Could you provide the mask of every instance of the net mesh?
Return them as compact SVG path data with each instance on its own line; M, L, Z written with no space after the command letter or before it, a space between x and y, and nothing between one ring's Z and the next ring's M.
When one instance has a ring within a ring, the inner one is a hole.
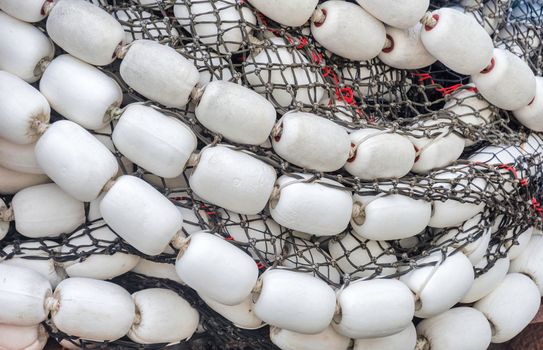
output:
M279 115L294 109L316 113L350 130L369 127L417 138L440 138L456 135L466 139L470 145L453 165L424 174L411 173L399 179L364 181L345 172L315 173L305 182L322 182L324 178L338 181L342 189L363 196L403 195L417 200L436 203L450 201L485 206L480 214L460 226L440 229L427 228L416 237L393 241L366 241L351 230L334 237L317 237L283 228L273 221L268 212L250 216L236 214L202 201L195 196L188 185L191 167L178 179L162 179L136 166L115 149L110 139L116 122L94 134L110 147L118 159L122 172L140 177L150 183L183 210L185 235L205 229L225 238L251 255L262 272L273 267L309 272L338 289L359 278L395 277L416 267L420 259L438 251L445 257L459 250L468 251L485 236L489 243L484 259L475 269L477 275L485 272L536 229L541 228L543 172L543 136L525 129L507 112L486 104L469 83L469 77L454 73L438 62L417 71L393 69L376 59L365 62L348 61L327 51L312 38L307 27L293 28L281 26L259 13L246 2L231 0L177 0L178 10L172 2L133 0L91 0L119 19L125 30L127 43L137 39L150 39L171 46L194 63L200 72L200 84L215 80L228 80L250 87L272 101ZM88 220L81 228L54 238L28 239L17 233L13 224L9 233L1 242L0 257L6 261L39 260L50 263L55 270L69 262L83 261L96 254L129 253L154 262L175 264L175 249L157 256L146 256L118 238L105 239L94 233L106 224L93 214L92 204L87 205ZM431 1L431 7L456 6L471 14L491 33L495 46L509 49L527 62L537 76L542 74L541 34L542 6L535 1L472 1ZM177 349L275 349L268 336L268 329L246 330L237 327L207 306L193 290L174 281L129 272L112 280L131 292L150 287L168 288L184 296L201 314L201 330L191 340L169 347ZM124 103L139 102L151 105L191 126L198 138L199 148L225 142L221 136L206 129L196 121L192 102L184 109L163 108L137 94L121 80L118 62L100 69L120 83L125 96ZM228 143L273 166L279 173L297 178L297 173L312 173L287 162L273 152L270 145L251 146ZM124 338L111 343L80 341L46 324L49 334L58 341L70 341L87 348L163 348L165 344L141 346ZM194 35L200 25L216 29L219 37ZM2 198L9 204L11 197Z

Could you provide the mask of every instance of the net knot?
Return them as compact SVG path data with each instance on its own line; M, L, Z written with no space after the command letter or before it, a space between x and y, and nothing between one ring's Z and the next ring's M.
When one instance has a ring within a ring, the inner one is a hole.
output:
M429 11L424 14L425 15L421 18L420 23L421 23L425 26L425 30L428 31L432 30L437 24L439 20L439 15L437 14L433 14L433 13Z
M126 55L128 51L131 46L131 42L130 44L124 45L121 42L116 48L113 56L119 59L123 59Z
M123 114L124 110L116 105L117 104L112 104L106 111L103 118L103 123L110 123L111 121L119 119L122 114Z
M14 214L13 209L5 206L1 206L3 207L0 207L0 221L7 222L13 221L14 219Z
M415 350L430 350L430 344L428 340L425 337L419 336L417 339Z
M43 73L44 73L51 61L51 58L49 57L43 57L36 65L33 73L35 77L41 77Z
M30 126L33 131L38 135L42 135L46 131L50 124L38 118L34 118L32 121Z
M45 299L45 303L44 306L46 311L53 313L57 312L59 310L60 304L58 300L54 296L50 296Z
M365 205L359 202L355 202L353 205L352 214L353 221L358 225L362 225L364 223L365 219Z

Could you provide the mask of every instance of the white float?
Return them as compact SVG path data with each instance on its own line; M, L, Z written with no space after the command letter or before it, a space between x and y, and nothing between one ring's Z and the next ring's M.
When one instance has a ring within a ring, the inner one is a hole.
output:
M86 277L95 279L106 280L120 275L133 269L138 263L140 259L138 256L120 252L116 252L112 254L101 254L97 253L80 259L64 261L62 265L70 277ZM100 245L106 246L109 242L114 242L118 237L108 227L99 223L87 228L77 231L68 238L66 243L62 246L60 251L63 256L73 254L81 255L86 252L92 253L97 248L94 244L93 239L104 241ZM98 251L102 250L98 248Z
M414 26L422 18L429 6L429 0L383 0L356 0L358 4L375 17L390 26L402 29L408 28Z
M87 129L100 129L106 126L108 122L107 112L111 108L119 107L123 98L122 90L115 80L96 68L70 55L62 55L55 58L47 67L40 82L40 92L46 97L52 108L66 118L75 122Z
M136 306L136 320L127 335L132 340L137 343L144 344L167 343L175 343L190 338L197 328L199 323L199 316L198 311L191 306L188 302L172 290L160 288L152 288L138 291L132 294L132 297Z
M180 176L192 153L196 150L197 142L196 136L188 126L177 119L166 115L153 108L139 104L130 104L123 113L113 131L112 140L118 150L129 159L143 168L161 177L172 178Z
M319 179L312 182L305 182L313 176L308 174L295 174L296 178L285 174L278 179L277 185L280 189L279 197L271 200L270 205L270 213L274 220L279 224L290 229L320 236L329 236L338 234L346 229L352 214L352 194L338 182L324 178Z
M11 16L19 19L26 22L38 22L45 18L47 14L46 14L44 10L44 6L51 4L46 4L52 2L51 0L28 0L24 1L16 0L0 0L0 10L5 12Z
M203 149L199 156L199 161L189 179L190 186L196 195L211 203L241 214L254 215L260 212L265 206L272 192L276 177L274 168L260 160L244 152L235 150L223 145Z
M190 95L199 80L198 70L184 57L172 48L150 40L135 40L129 48L120 65L120 75L125 82L138 93L167 107L183 108L188 102Z
M405 329L398 333L386 337L363 339L355 339L353 350L413 350L416 345L417 338L415 326L411 323Z
M472 286L474 279L474 273L472 264L466 256L461 252L457 252L449 256L442 262L443 257L441 252L435 252L426 257L418 259L418 267L401 276L400 280L406 284L417 296L415 315L420 318L426 318L434 316L446 311L462 299ZM425 263L430 265L423 266Z
M488 34L480 24L472 17L457 10L449 8L442 8L435 11L431 12L431 17L434 23L421 28L421 39L428 52L452 70L458 73L468 75L472 75L481 71L490 64L493 53L493 45L492 40Z
M46 240L41 241L34 241L18 243L17 247L14 245L8 245L3 250L6 254L10 254L14 251L19 253L8 259L2 261L1 263L9 265L16 266L33 270L39 273L47 279L53 288L57 286L66 276L66 274L62 267L58 266L52 255L59 252L59 245L57 242Z
M208 83L195 109L196 118L205 127L212 131L220 134L227 139L238 143L256 145L264 143L268 138L275 123L276 117L276 111L272 104L260 95L252 90L237 84L220 80Z
M11 350L40 350L44 348L47 342L48 334L46 330L42 324L26 326L18 326L6 324L0 324L0 349Z
M182 280L178 277L174 264L156 262L149 260L141 258L138 263L131 271L137 273L147 276L152 277L171 280L181 284L183 284Z
M530 277L535 282L539 289L541 294L543 295L543 238L541 235L532 235L532 236L527 248L522 251L519 255L512 260L509 270L511 272L516 272L524 274Z
M402 331L409 326L414 316L415 306L414 296L409 288L403 283L395 279L374 279L376 280L355 281L339 293L337 298L341 313L334 320L332 325L339 333L350 338L372 338L389 336Z
M527 63L517 56L507 50L495 48L493 54L492 62L489 67L477 74L472 75L471 79L482 96L489 102L502 109L509 110L516 110L527 106L533 100L536 95L536 80L534 75Z
M166 247L174 237L176 233L181 230L183 219L175 205L149 184L135 176L125 175L118 178L103 198L100 204L100 211L104 220L114 232L139 251L148 255L157 255L163 252Z
M36 144L35 151L37 162L47 175L65 191L76 199L83 201L91 201L97 197L107 182L115 176L118 170L118 164L114 155L101 143L87 131L75 123L65 120L61 120L52 124L42 136Z
M384 193L373 195L361 195L355 193L353 197L355 203L354 206L359 208L360 215L354 215L351 221L351 225L357 234L367 239L380 241L387 240L401 239L413 236L419 233L428 225L431 215L431 203L420 199L416 199L400 194L393 194L387 195ZM381 189L388 190L387 186L381 186Z
M504 258L499 258L489 270L476 277L472 286L468 292L464 296L461 300L462 303L472 303L484 297L494 290L504 279L508 271L510 264L510 259L506 257ZM475 268L485 268L489 263L486 257L480 261L477 265L474 265Z
M254 304L251 296L248 297L240 303L235 305L225 305L218 302L199 293L200 298L212 309L228 320L232 322L236 327L244 329L256 329L265 325L254 313Z
M0 166L0 194L14 194L23 189L35 185L47 183L52 181L45 175L43 174L33 174L23 173L4 168Z
M235 305L240 303L249 296L256 282L258 275L258 268L252 258L240 249L223 239L206 232L199 232L191 235L187 246L182 247L176 262L176 269L179 276L186 284L200 293L225 305Z
M50 107L44 96L36 89L20 78L10 73L4 71L0 71L0 126L0 137L17 144L27 144L35 142L39 136L43 131L42 127L49 122L50 114Z
M537 313L539 309L541 296L537 285L528 277L522 274L516 273L509 273L498 287L489 294L474 304L474 308L482 312L488 320L492 328L492 343L503 343L510 340L517 335L527 326Z
M543 132L543 78L538 76L536 78L536 94L533 101L527 105L513 111L515 117L520 123L534 131Z
M254 307L255 314L265 322L273 326L304 334L316 334L324 331L329 325L334 315L336 304L335 293L324 281L304 273L275 269L266 271L261 277L261 289L254 298L256 299Z
M84 203L72 197L55 184L43 184L26 188L20 191L13 197L11 205L14 213L16 229L20 234L31 238L56 237L64 233L69 233L85 222L85 216Z
M4 264L0 264L0 302L2 306L2 313L0 313L0 323L18 326L32 326L42 322L47 318L48 312L45 306L46 298L51 295L51 286L48 280L38 272L26 268Z
M422 320L416 327L417 333L419 337L418 344L422 350L425 345L427 349L438 350L460 349L467 350L486 350L490 344L492 335L491 326L483 314L474 308L468 307L456 307L436 316Z
M56 2L48 17L46 24L46 29L48 34L54 42L68 53L82 60L91 64L100 66L109 64L115 60L117 48L121 45L124 38L124 31L119 22L103 9L83 0L72 0L70 1L62 1Z
M190 33L196 36L200 42L211 47L215 50L223 54L234 53L239 50L243 43L247 41L252 29L249 24L256 25L256 16L246 7L242 7L234 0L224 0L220 2L202 2L188 3L184 2L178 3L174 6L174 15L181 26Z
M309 20L313 13L318 3L318 0L309 0L295 1L295 2L288 0L249 0L248 2L267 17L283 25L295 27L301 26Z
M250 87L259 93L262 94L276 106L285 108L294 103L301 104L309 104L313 105L321 100L325 91L322 86L324 83L321 72L311 72L301 66L310 64L308 59L301 50L291 50L287 48L289 44L282 39L273 37L266 40L275 47L264 48L262 51L248 57L246 61L247 65L243 67L245 76ZM281 86L291 86L292 92L284 88L269 88L269 84L277 84ZM284 66L289 68L279 69Z
M117 340L128 333L135 318L135 305L130 294L120 286L110 282L84 278L74 277L62 281L55 290L49 304L51 309L51 317L54 325L61 331L72 336L100 342Z
M347 133L339 124L325 118L310 113L300 112L289 112L282 117L278 122L272 135L272 143L274 151L281 157L294 165L313 170L325 172L330 172L340 169L347 161L351 147L351 142Z
M399 69L419 69L433 64L436 60L426 49L420 39L420 35L422 24L419 23L410 28L402 29L386 26L386 36L388 40L378 57L384 63L392 67Z
M26 144L22 145L10 142L10 141L0 138L0 166L4 167L10 170L31 174L43 174L43 171L37 163L34 151L35 144Z
M311 33L317 42L333 53L351 60L355 60L362 61L371 59L379 55L385 45L386 33L384 25L377 19L356 4L340 1L328 1L319 5L313 15L311 23ZM357 35L354 33L364 33L364 35Z
M367 277L373 275L379 275L386 276L395 274L398 270L393 266L397 261L397 257L392 252L390 245L384 241L379 241L367 240L359 236L353 232L349 232L343 238L330 240L328 244L328 250L340 269L345 273L349 274L351 278L356 277ZM392 266L386 267L381 267L380 264L387 264Z
M516 259L522 252L528 248L534 229L530 227L523 231L519 233L516 229L516 227L509 230L503 240L507 240L503 246L503 249L507 250L507 257L511 260ZM517 236L513 239L513 235Z
M338 333L330 326L320 333L314 334L303 334L271 326L270 329L270 338L273 343L282 350L346 350L349 348L351 341L350 339Z
M390 132L385 132L375 129L360 129L350 134L351 143L355 145L354 156L350 158L345 165L345 169L351 174L365 180L373 180L381 178L400 178L407 174L412 167L415 161L415 149L409 139L399 134Z
M39 65L44 61L52 59L54 52L54 46L51 42L39 29L32 25L13 18L0 11L0 30L3 34L0 38L0 50L2 54L0 57L0 69L11 73L30 83L37 81L41 75L41 71ZM0 9L4 3L0 0Z

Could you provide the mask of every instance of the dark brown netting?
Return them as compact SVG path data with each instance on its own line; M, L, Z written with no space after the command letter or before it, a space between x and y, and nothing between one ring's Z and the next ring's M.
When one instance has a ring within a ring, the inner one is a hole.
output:
M487 271L534 228L540 229L543 197L543 135L525 129L507 112L486 104L469 83L469 77L454 73L438 62L426 68L414 71L394 69L376 59L366 62L354 62L332 55L311 38L308 27L294 28L283 27L263 16L242 0L177 0L176 4L186 4L186 13L176 16L172 6L175 1L116 0L88 0L102 7L118 19L125 29L127 43L136 39L151 39L171 46L194 63L200 72L200 84L215 80L229 80L252 88L273 102L279 116L290 110L303 110L323 116L351 130L368 127L415 137L441 138L454 133L470 141L459 160L450 166L423 174L410 173L399 179L364 181L345 172L318 173L289 164L272 151L270 144L258 146L232 145L274 166L279 174L312 173L311 181L319 182L323 178L332 179L343 185L340 189L364 196L382 196L398 194L426 202L456 201L461 203L484 204L484 210L463 225L438 229L428 227L417 236L397 241L366 241L350 229L335 237L317 237L287 229L274 222L267 211L251 216L233 213L198 199L188 186L189 168L178 179L163 179L137 167L116 151L110 139L115 124L94 134L113 149L123 173L135 175L149 182L178 206L184 208L185 235L205 229L225 238L251 255L262 272L270 268L282 268L311 273L338 289L358 278L395 277L416 267L419 259L435 252L442 252L444 258L455 251L470 249L473 242L488 236L488 249L482 263L475 268L477 275ZM536 1L432 1L432 7L459 6L471 13L491 33L496 47L506 48L526 60L537 76L542 74L542 6ZM13 224L9 234L0 243L0 256L5 260L23 259L49 261L55 270L67 262L84 260L95 254L130 253L155 262L175 264L176 251L151 257L144 255L120 239L106 240L95 237L92 232L106 224L98 218L93 218L73 233L46 239L28 239L17 233ZM252 331L240 329L208 307L193 290L174 281L129 273L113 279L131 292L150 287L161 287L175 290L201 312L202 330L186 342L170 347L174 349L274 349L266 327ZM194 102L183 109L167 109L143 98L127 86L120 77L117 63L101 68L119 83L125 94L124 104L139 102L152 106L190 126L198 137L199 149L225 142L221 136L204 128L194 117ZM112 343L81 342L83 348L152 349L163 348L165 344L142 346L124 338ZM194 36L198 24L220 29L220 36ZM77 341L48 325L49 334L55 339ZM85 245L73 243L82 236L91 242ZM200 6L207 6L208 10L192 13Z

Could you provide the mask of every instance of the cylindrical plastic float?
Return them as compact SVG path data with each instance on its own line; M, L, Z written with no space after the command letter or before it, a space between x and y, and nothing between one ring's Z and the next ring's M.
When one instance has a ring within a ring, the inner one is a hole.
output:
M260 212L265 206L272 192L276 177L274 168L260 160L244 152L234 150L226 146L220 145L203 149L199 155L199 161L189 179L190 186L196 195L211 203L240 214L254 215Z
M32 186L47 183L52 181L45 175L43 174L33 174L23 173L11 170L0 166L0 194L14 194L23 189Z
M10 141L0 138L0 166L4 167L13 171L17 171L29 174L43 174L44 172L37 163L34 151L35 144L28 144L22 145L10 142Z
M26 326L18 326L6 324L0 324L0 348L8 350L40 350L44 348L47 342L48 334L44 326L41 324Z
M122 91L116 81L98 69L70 55L62 55L55 58L47 67L40 82L40 92L46 97L52 108L66 118L73 121L87 129L100 129L106 126L108 122L107 113L109 109L120 106L123 98Z
M44 10L44 6L53 1L49 0L27 0L23 1L17 0L2 0L0 3L0 10L4 11L11 16L19 19L26 22L38 22L45 18L47 14L46 14Z
M212 309L219 314L233 323L236 327L246 329L256 329L261 327L265 324L254 314L254 304L251 296L248 297L240 303L235 305L224 305L204 295L200 294L200 298Z
M495 289L503 280L507 274L510 264L510 260L506 257L497 259L493 264L493 266L485 272L477 276L476 277L473 284L469 290L460 301L463 303L472 303L483 298ZM487 257L483 259L476 265L473 267L481 269L485 268L490 262Z
M423 16L429 6L429 0L383 0L356 0L358 4L364 8L368 12L381 21L390 26L402 29L408 28L414 26Z
M289 0L249 0L248 2L267 17L283 25L295 27L301 26L307 22L312 15L318 3L318 0L303 0L294 2Z
M405 329L398 333L389 336L376 338L360 339L355 339L353 350L412 350L415 348L417 339L416 330L414 325L411 322Z
M200 293L225 305L235 305L244 301L250 294L256 283L258 275L258 268L252 258L241 250L223 239L206 232L199 232L191 235L187 245L182 247L176 262L176 269L179 276L186 284Z
M149 260L141 258L138 263L131 271L140 274L147 276L152 277L171 280L181 284L183 284L182 280L179 277L175 269L175 265L170 263L162 263Z
M433 64L436 60L426 49L420 39L420 34L422 25L420 23L406 29L402 29L386 26L386 32L387 42L378 57L384 63L392 67L399 69L419 69Z
M540 235L532 235L532 236L527 248L522 251L516 258L512 260L509 271L512 272L516 272L524 274L530 277L538 287L543 296L543 237Z
M350 339L338 333L330 326L320 333L314 334L303 334L271 326L270 329L270 338L273 343L282 350L347 350L351 343Z
M514 116L520 123L534 131L539 132L543 132L543 78L536 75L536 94L533 100L528 105L513 111Z

